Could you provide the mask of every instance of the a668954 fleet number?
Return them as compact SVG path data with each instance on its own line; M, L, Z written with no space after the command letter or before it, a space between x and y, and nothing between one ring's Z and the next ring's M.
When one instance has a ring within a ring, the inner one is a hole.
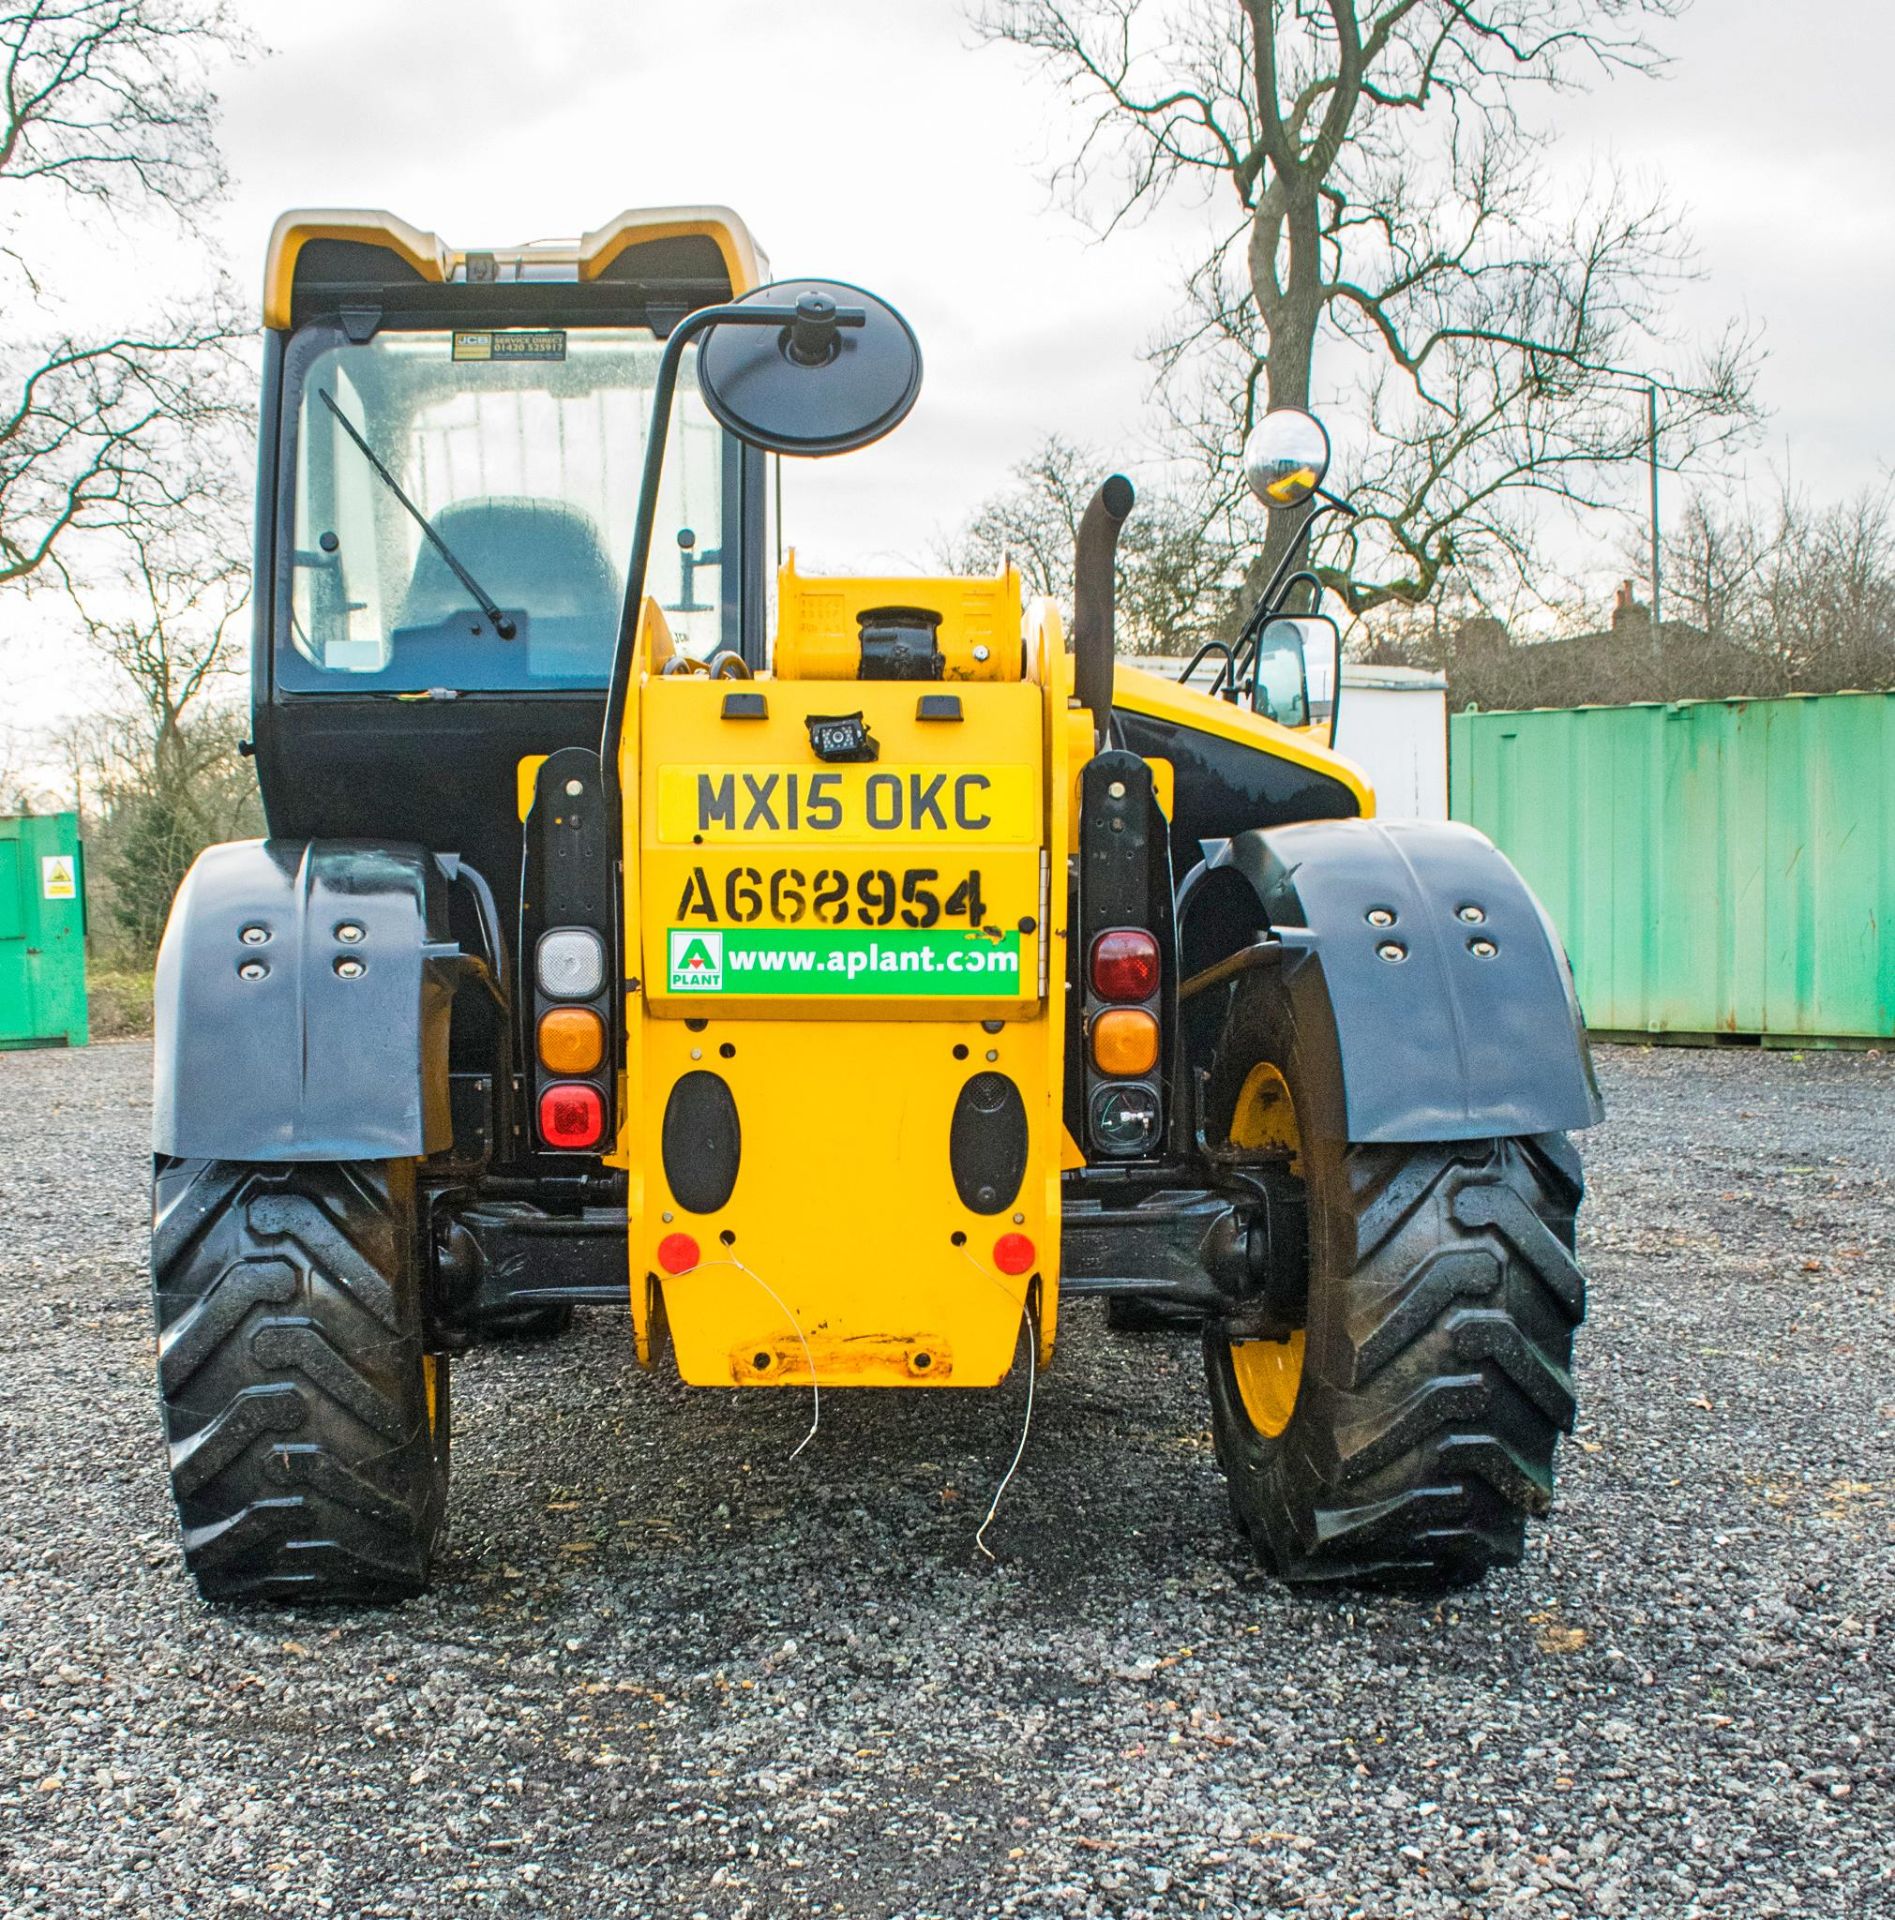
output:
M925 928L957 922L978 929L993 904L983 898L981 874L977 869L945 870L922 866L896 869L736 865L713 873L698 865L690 870L673 918L676 922L743 925L762 920L791 927L807 922L814 925Z

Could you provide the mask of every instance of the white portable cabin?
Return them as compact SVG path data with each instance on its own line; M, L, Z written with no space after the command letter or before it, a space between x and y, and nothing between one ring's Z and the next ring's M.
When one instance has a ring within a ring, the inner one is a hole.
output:
M1381 817L1444 820L1448 817L1448 739L1445 677L1435 671L1344 663L1336 748L1368 771L1376 791L1377 811Z

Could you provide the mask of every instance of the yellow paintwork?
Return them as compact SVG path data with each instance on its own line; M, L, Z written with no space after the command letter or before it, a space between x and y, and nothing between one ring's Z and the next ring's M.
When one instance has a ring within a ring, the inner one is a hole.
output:
M1230 1351L1238 1391L1252 1422L1263 1436L1275 1438L1287 1428L1299 1392L1305 1354L1305 1334L1299 1329L1283 1342L1260 1339L1231 1342ZM1232 1114L1231 1145L1246 1151L1288 1152L1292 1172L1301 1173L1301 1136L1293 1099L1281 1071L1271 1063L1259 1062L1248 1073Z
M804 716L838 707L823 690L766 676L747 683L668 675L646 681L641 762L643 905L626 923L642 929L637 967L655 1012L679 1018L707 1011L699 999L669 991L669 945L673 929L877 927L862 916L862 888L884 873L898 889L907 873L934 875L927 885L944 899L969 873L979 873L984 926L1005 932L1034 923L1020 938L1019 994L848 1001L850 1019L1020 1018L1038 1011L1044 873L1043 698L1038 685L966 685L960 722L918 721L919 682L861 682L849 687L847 708L861 710L882 754L873 765L825 765L812 754ZM845 1003L760 990L744 997L719 996L712 1010L730 1018L823 1019ZM770 711L763 720L721 718L724 696L739 686L764 693ZM834 907L820 907L826 875L847 883ZM899 935L905 910L898 899L881 925ZM887 800L877 826L877 791Z
M749 683L650 674L639 659L621 761L626 788L626 926L635 932L624 1131L614 1160L631 1175L630 1292L648 1327L655 1283L681 1377L694 1384L801 1385L815 1372L822 1385L994 1385L1012 1367L1025 1303L1037 1295L1042 1364L1056 1333L1064 1067L1065 887L1052 888L1044 848L1066 843L1069 672L1055 619L1036 619L1028 678L1021 680L1017 578L993 582L902 582L904 601L941 607L969 588L1013 591L1011 681L966 681L960 722L918 720L919 682L855 682L842 702L809 683L762 674ZM808 930L808 912L772 911L770 875L796 870L805 897L817 871L935 870L948 883L978 867L985 928L1019 934L1018 984L1004 995L794 998L779 993L707 994L672 990L668 939L673 928ZM688 1213L665 1183L663 1118L675 1081L692 1070L718 1072L730 1087L741 1120L741 1170L728 1204L708 1216ZM980 1215L962 1205L952 1180L947 1139L957 1095L977 1072L1002 1071L1020 1090L1028 1120L1028 1168L1012 1206ZM824 765L810 751L806 714L861 708L881 751L873 765ZM657 1243L681 1230L698 1242L701 1264L681 1276L658 1276ZM997 1239L1027 1234L1040 1256L1028 1275L1003 1274L992 1256ZM721 702L734 689L764 694L767 719L723 719ZM892 604L885 582L841 582L843 606ZM812 825L807 780L836 774L818 793L834 807L834 825ZM875 815L869 782L903 795L900 825ZM957 815L952 782L971 774L985 783ZM745 803L725 822L720 782L728 775ZM793 831L786 799L789 774L800 783Z
M1050 1359L1057 1332L1061 1171L1084 1162L1065 1126L1066 853L1074 843L1075 778L1093 747L1091 717L1072 705L1072 669L1055 609L1041 601L1026 609L1023 673L1017 575L990 581L812 580L785 566L776 670L746 682L653 672L669 641L650 603L641 618L622 747L628 988L621 1132L610 1161L628 1173L630 1289L639 1358L648 1365L660 1310L682 1378L693 1384L794 1385L844 1385L993 1385L1009 1371L1029 1301L1039 1317L1038 1364ZM953 923L955 952L1018 940L1019 968L1000 992L825 994L744 960L743 992L716 990L689 951L693 932L717 931L716 980L739 969L731 955L808 937L820 875L847 883L827 897L861 944L885 926L880 875L940 877L939 894L978 869L980 929ZM921 682L833 680L838 642L854 643L856 612L891 603L940 609L945 652L986 676L960 679L961 721L920 721ZM956 1098L967 1079L992 1067L1019 1087L1028 1119L1028 1168L1014 1203L995 1215L970 1212L954 1188L947 1143ZM702 1216L684 1209L664 1176L663 1120L677 1080L693 1070L721 1075L734 1098L741 1126L740 1172L726 1205ZM1360 771L1311 740L1148 675L1122 673L1120 702L1325 772L1373 805ZM1240 1382L1259 1424L1287 1419L1300 1375L1301 1341L1234 1348ZM872 764L824 763L811 750L806 718L859 709L880 749ZM994 1242L1015 1231L1033 1241L1038 1263L1023 1277L1000 1271ZM658 1243L683 1231L699 1246L699 1263L680 1275L659 1274ZM730 692L762 693L765 718L722 717ZM1159 759L1153 780L1168 805L1174 769ZM1283 1144L1255 1115L1256 1145ZM955 808L955 781L978 778Z
M647 672L658 673L674 658L678 650L672 633L661 606L655 598L646 596L641 609L639 624L639 653Z
M1349 789L1363 817L1372 817L1375 807L1373 788L1364 770L1305 731L1283 727L1249 710L1154 674L1120 665L1114 675L1114 705L1135 713L1164 719L1327 775Z
M538 770L550 756L543 754L522 756L516 764L516 800L518 815L523 824L528 818L534 801Z
M491 249L501 281L510 277L508 269L530 262L537 272L568 270L580 282L595 279L626 249L657 240L700 234L716 243L735 296L751 290L768 278L768 267L743 221L728 208L708 205L627 210L574 242L536 243L522 247ZM275 224L266 255L263 303L264 326L279 329L289 327L297 256L311 239L343 239L387 248L425 280L443 285L465 272L468 250L450 250L438 235L415 228L387 211L354 209L301 209L284 213Z
M857 680L861 657L857 614L870 609L898 606L928 608L943 616L935 639L945 659L944 681L1018 681L1022 678L1021 577L1010 563L994 578L829 577L800 575L792 549L778 576L778 626L772 670L784 679Z

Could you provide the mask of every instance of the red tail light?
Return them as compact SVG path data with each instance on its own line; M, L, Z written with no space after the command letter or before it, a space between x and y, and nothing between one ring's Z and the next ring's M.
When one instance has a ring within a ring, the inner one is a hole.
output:
M596 1088L583 1082L562 1082L548 1086L541 1094L538 1107L539 1131L546 1144L554 1149L571 1150L587 1149L599 1144L604 1128L604 1112L602 1096Z
M1089 965L1094 992L1102 999L1124 1002L1148 1000L1158 989L1160 973L1159 947L1154 935L1142 929L1115 929L1101 933L1094 941Z

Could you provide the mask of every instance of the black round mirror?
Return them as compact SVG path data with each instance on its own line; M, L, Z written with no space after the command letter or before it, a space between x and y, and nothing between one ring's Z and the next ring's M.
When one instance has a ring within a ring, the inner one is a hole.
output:
M768 284L746 295L737 305L795 309L796 319L782 326L725 324L708 329L699 350L696 381L711 415L746 443L782 455L817 456L848 452L871 444L897 426L914 405L921 382L921 355L915 335L901 315L876 297L846 283L799 280ZM838 311L863 313L861 325L837 325Z
M1244 468L1251 490L1267 508L1278 510L1301 504L1320 488L1331 456L1327 431L1315 416L1296 408L1279 408L1267 412L1250 433L1244 447Z

